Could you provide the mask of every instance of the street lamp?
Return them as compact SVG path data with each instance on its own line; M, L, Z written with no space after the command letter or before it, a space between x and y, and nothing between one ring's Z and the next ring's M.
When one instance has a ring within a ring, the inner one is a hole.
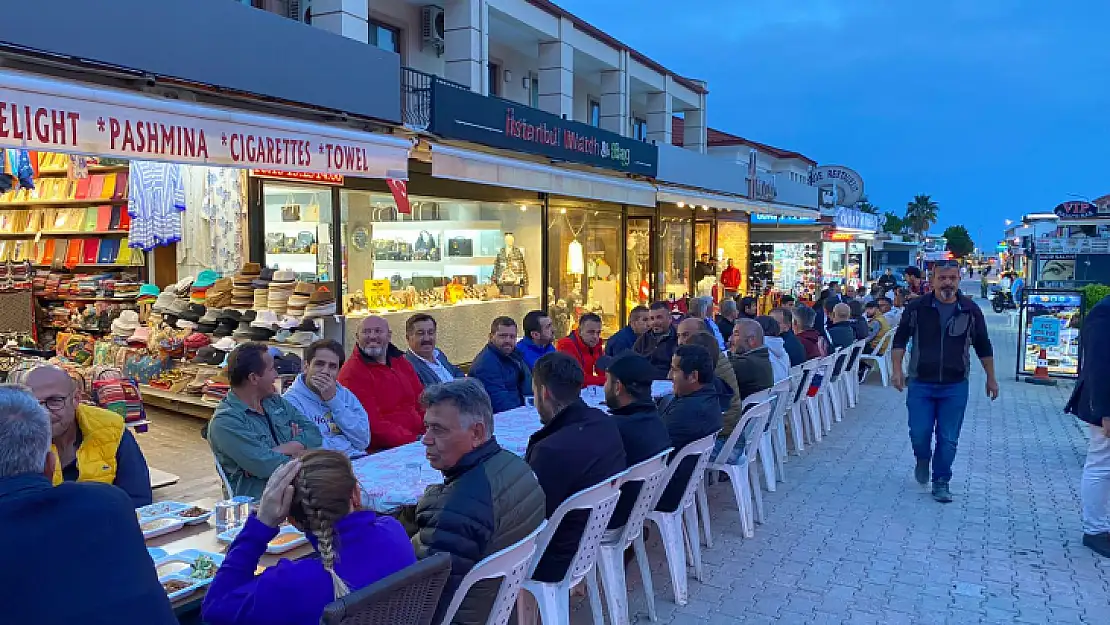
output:
M1004 222L1006 226L1008 226L1012 225L1013 221L1010 219L1005 219Z

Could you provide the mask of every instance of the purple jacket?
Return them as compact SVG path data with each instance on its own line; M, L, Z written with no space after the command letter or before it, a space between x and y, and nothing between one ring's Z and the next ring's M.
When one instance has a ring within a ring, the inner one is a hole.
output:
M230 547L223 564L218 570L203 602L202 618L210 625L318 625L325 606L333 601L332 580L318 559L283 560L256 577L255 570L268 544L279 532L252 516ZM416 562L414 550L402 526L394 518L376 515L373 511L355 511L336 523L337 549L336 571L353 591L371 584Z

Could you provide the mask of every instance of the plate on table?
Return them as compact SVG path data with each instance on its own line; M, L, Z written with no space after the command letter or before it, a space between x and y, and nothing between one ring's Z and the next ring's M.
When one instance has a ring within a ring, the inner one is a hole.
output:
M216 571L224 561L224 556L220 554L192 549L170 555L166 555L158 559L154 563L160 578L177 575L186 577L206 584L210 582Z
M301 546L308 542L306 535L290 525L282 525L278 534L268 543L266 554L276 555L284 553ZM221 533L217 535L217 540L224 543L232 543L238 535L242 528L238 527Z
M192 594L208 582L190 578L186 575L176 574L172 574L158 578L168 598L172 602Z
M156 562L160 559L165 557L167 553L164 549L158 548L152 548L148 547L147 550L152 560L152 561Z
M162 517L153 519L140 523L140 528L143 532L144 540L148 540L152 538L176 531L184 527L185 523L183 520L169 517Z
M197 525L206 522L213 514L212 510L203 508L198 506L189 506L188 508L172 513L173 517L178 518L184 521L186 525Z
M137 509L136 510L137 517L140 523L157 518L172 515L176 513L194 507L189 504L171 501L166 501L150 504Z

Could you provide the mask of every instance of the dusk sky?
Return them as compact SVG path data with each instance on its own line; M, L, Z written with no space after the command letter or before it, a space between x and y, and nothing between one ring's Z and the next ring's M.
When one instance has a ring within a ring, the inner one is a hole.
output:
M936 230L962 222L977 241L989 249L1002 235L1004 219L1053 208L1071 193L1093 198L1110 192L1110 46L1106 42L1110 2L1096 0L1049 3L1020 0L788 0L556 0L560 5L675 72L709 82L709 126L803 153L822 164L844 164L861 173L870 201L900 214L915 194L929 194L941 205Z

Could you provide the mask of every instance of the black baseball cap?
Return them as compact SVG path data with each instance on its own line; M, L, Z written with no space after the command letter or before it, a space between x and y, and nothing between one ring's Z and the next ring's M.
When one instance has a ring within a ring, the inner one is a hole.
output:
M640 355L632 352L627 352L616 357L604 356L597 361L597 368L606 372L625 385L651 385L655 378L655 370L647 359Z

